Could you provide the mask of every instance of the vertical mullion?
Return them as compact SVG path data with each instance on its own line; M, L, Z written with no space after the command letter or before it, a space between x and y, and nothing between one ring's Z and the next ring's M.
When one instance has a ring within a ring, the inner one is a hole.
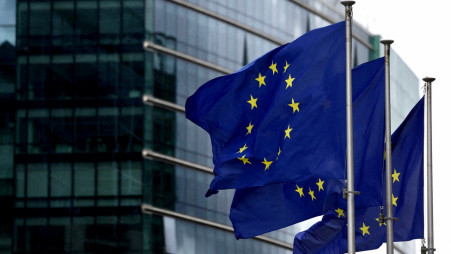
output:
M47 166L46 164L47 170L47 199L46 226L47 230L46 231L46 241L48 242L50 238L50 226L51 192L51 172L52 168L51 165L53 164L51 159L53 154L52 147L56 144L57 140L54 139L51 135L49 141L49 146L47 154ZM53 51L53 43L51 39L53 30L53 17L54 11L53 7L54 3L50 2L49 10L50 14L50 19L49 23L50 27L50 41L51 41L50 45L49 59L48 68L50 71L48 72L50 84L49 83L45 84L44 89L47 89L48 84L53 88L53 62L54 58ZM53 127L54 126L53 121L53 108L47 103L49 132L52 133ZM49 246L50 245L46 244L46 250L48 251ZM55 100L59 100L56 95ZM45 100L50 100L47 96Z
M74 217L75 211L74 213L75 189L75 157L76 159L75 153L75 149L77 134L76 110L75 95L75 87L71 90L72 120L74 125L73 128L73 134L71 164L71 184L70 213L70 225L71 233L69 243L70 251L73 251L73 233ZM70 46L73 47L69 51L72 56L71 74L71 78L75 78L75 65L76 61L75 54L74 50L75 46L76 22L76 17L75 0L73 0L72 3L73 20L72 27L72 40L73 44ZM76 86L76 82L73 82L74 86Z
M26 103L24 108L25 112L25 121L27 129L26 136L26 146L25 153L28 154L29 140L28 130L29 124L29 109L28 104L29 106L30 92L29 82L30 68L30 54L27 50L26 57L26 63L27 69L26 82L27 86L26 91L26 99L25 97ZM27 208L28 204L28 162L24 162L24 198L23 200L24 202L24 212ZM30 0L27 3L27 38L26 43L28 47L30 36ZM23 217L23 228L24 234L26 231L27 222L25 217ZM26 243L24 247L25 249L27 244Z

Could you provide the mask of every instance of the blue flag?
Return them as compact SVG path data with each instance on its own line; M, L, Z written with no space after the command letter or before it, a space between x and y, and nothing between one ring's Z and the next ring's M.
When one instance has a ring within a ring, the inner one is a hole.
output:
M248 238L275 230L318 216L322 214L331 207L335 207L338 199L342 197L342 193L344 181L340 180L323 180L320 178L312 178L312 179L298 183L273 184L260 187L253 187L236 190L229 216L234 228L234 232L237 239Z
M322 214L332 207L339 207L343 209L347 206L342 197L344 184L344 179L325 179L320 175L314 175L311 179L301 182L290 181L285 183L273 184L265 186L240 189L236 190L230 213L230 218L234 228L236 238L248 238L287 226ZM384 80L385 75L384 68L384 59L380 58L362 65L353 70L353 106L355 162L356 173L356 179L371 179L371 183L363 187L358 180L355 185L361 187L361 195L356 197L356 207L366 207L374 205L378 205L382 202L380 194L381 180L380 170L383 166L384 136L384 95L385 91ZM345 135L340 135L340 145L335 152L345 158L346 144ZM346 170L344 162L339 169L342 173ZM345 82L344 74L340 82Z
M295 238L293 246L293 254L341 254L340 245L339 243L342 237L342 228L346 226L346 219L342 210L335 211L331 209L324 214L322 221L318 222L305 231L298 233Z
M343 179L345 159L341 152L340 143L345 130L345 83L339 81L345 71L345 23L341 22L336 24L309 32L292 42L271 51L249 64L236 73L211 80L199 88L186 102L186 117L204 129L211 135L215 176L210 186L207 197L221 189L237 189L256 186L262 186L273 183L308 181L313 176L323 179Z
M392 136L392 158L393 172L392 176L393 192L392 196L393 214L400 220L394 222L394 241L405 241L423 238L424 227L423 198L423 174L424 102L423 97L412 110L401 125ZM331 210L320 222L306 231L298 234L294 241L294 253L325 254L345 253L347 249L347 227L342 223L345 219L342 211L333 217ZM356 236L356 250L361 251L375 249L381 246L386 240L386 228L384 224L379 222L378 217L380 210L379 206L357 208L355 212ZM315 238L314 235L321 235L327 232L333 234L335 238ZM385 186L381 194L385 197ZM384 174L382 169L379 169L380 174ZM372 181L369 178L366 182ZM381 205L385 203L385 199Z

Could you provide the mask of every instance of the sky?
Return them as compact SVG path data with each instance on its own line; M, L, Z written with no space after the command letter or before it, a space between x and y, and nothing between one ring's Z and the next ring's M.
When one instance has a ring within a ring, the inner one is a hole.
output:
M421 80L427 76L436 78L432 85L432 158L434 205L434 245L437 250L435 254L448 253L449 241L448 231L451 227L450 212L447 208L451 208L449 193L451 174L448 164L451 160L449 145L451 141L451 122L449 118L451 107L451 34L448 29L451 24L451 2L442 0L379 0L375 1L367 0L356 0L353 9L353 21L358 23L373 34L381 35L381 39L390 39L395 40L391 47L410 67L420 80L420 85L425 83ZM374 251L364 253L385 253L385 251ZM427 225L425 221L425 236L427 239Z

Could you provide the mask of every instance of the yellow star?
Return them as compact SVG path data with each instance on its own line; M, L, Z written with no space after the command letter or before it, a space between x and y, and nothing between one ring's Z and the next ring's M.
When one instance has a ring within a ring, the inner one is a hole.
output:
M284 67L282 68L284 68L284 72L283 72L284 74L289 66L290 66L287 62L286 60L286 63Z
M304 188L301 188L297 185L296 184L297 189L295 191L299 193L300 197L303 197L304 196L303 189Z
M314 191L312 191L309 187L309 192L307 193L311 196L312 200L316 199L316 197L314 195Z
M320 190L324 190L323 186L324 182L325 181L321 181L320 177L319 180L316 184L318 185L319 192Z
M279 148L279 152L278 150L277 156L280 156L281 152L280 146Z
M250 94L251 99L248 101L247 101L250 105L251 103L251 111L254 107L257 108L257 104L256 103L258 99L259 98L253 98L252 94L251 96Z
M257 80L259 83L259 87L261 87L261 85L265 85L266 86L265 82L264 80L266 76L261 76L260 72L259 75L259 77L254 80Z
M393 174L392 175L393 179L393 183L396 181L400 182L399 179L399 177L400 173L395 170L397 169L395 169Z
M364 222L363 225L360 229L362 232L362 236L364 236L366 234L370 235L369 230L368 230L370 226L366 226Z
M397 203L398 197L394 197L393 192L392 194L392 204L396 206L397 206Z
M246 135L251 134L252 128L255 126L251 124L251 121L248 126L247 128L246 126L246 128L248 132L247 131Z
M236 158L242 161L243 163L244 166L246 163L251 164L251 163L247 157L246 159L244 154L242 157Z
M290 128L290 124L287 129L285 131L285 135L284 139L288 138L286 137L291 138L290 135L291 130L292 132L292 128Z
M334 211L338 213L338 217L339 219L341 215L342 216L345 217L344 212L345 211L339 208L335 210Z
M299 113L299 102L297 103L295 103L293 97L292 100L291 104L288 104L289 106L293 108L293 112L294 114L297 110Z
M273 63L273 61L270 67L269 67L273 72L273 76L274 74L274 73L278 73L278 71L276 65L277 67L277 63Z
M268 170L270 166L273 162L274 161L267 161L265 157L264 159L264 161L260 162L266 165L265 166L265 170Z
M246 143L242 148L241 147L237 153L241 153L248 148L246 145Z
M287 84L286 89L289 87L292 87L292 82L293 82L295 78L293 78L292 79L291 74L289 74L289 78L286 80L285 80Z
M386 225L386 224L385 220L384 223L380 223L382 222L378 219L380 218L376 218L376 221L380 222L379 223L380 228L382 225L382 224Z

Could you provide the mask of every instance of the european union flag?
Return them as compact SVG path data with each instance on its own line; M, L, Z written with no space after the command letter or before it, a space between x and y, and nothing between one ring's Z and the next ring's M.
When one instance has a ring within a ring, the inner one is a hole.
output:
M424 128L423 124L424 118L424 98L422 98L412 110L392 136L392 158L393 172L392 176L393 184L392 201L394 216L400 219L394 222L394 241L405 241L423 238L424 227L423 198L423 148ZM343 224L343 212L335 214L335 219L328 216L323 217L323 221L306 231L298 234L294 241L294 253L305 253L328 254L345 253L347 249L347 228ZM365 208L363 207L355 210L356 236L356 250L361 251L375 249L381 246L386 240L386 225L378 220L380 209L378 205ZM310 236L321 235L327 232L331 233L331 228L336 230L332 234L337 237L321 240ZM383 169L378 170L383 175ZM367 178L366 183L372 180ZM338 247L340 251L336 252ZM341 224L342 228L338 229ZM385 193L381 194L385 197ZM381 204L385 204L385 200Z
M230 219L234 228L234 233L237 239L248 238L282 228L323 214L328 208L336 206L337 199L342 198L342 192L345 181L332 179L328 180L323 180L320 178L314 178L298 183L289 183L273 184L265 186L240 189L236 190L232 204L230 214Z
M296 235L293 246L293 253L296 254L341 254L340 245L340 241L342 237L342 228L346 226L346 219L342 209L335 211L331 209L325 213L321 221L316 223L307 230Z
M236 238L248 238L287 226L323 214L332 207L342 211L347 206L342 197L344 182L344 177L340 179L332 179L313 174L311 179L302 182L290 181L258 187L246 188L236 190L230 213L230 218L234 228ZM384 136L384 95L385 91L384 80L385 75L383 57L361 65L353 70L353 107L355 160L356 176L356 186L360 187L361 195L356 197L356 207L366 207L380 204L381 175L380 170L383 166ZM338 137L340 145L335 152L345 158L346 145L345 134ZM365 186L360 183L363 179L371 179L371 183L367 182ZM339 168L340 172L346 171L344 162ZM344 72L340 82L345 82ZM312 192L315 198L311 197Z
M186 117L207 131L210 135L212 143L214 168L215 176L210 186L207 196L221 189L261 186L273 183L306 181L314 176L323 179L344 179L344 157L340 152L340 140L345 131L345 83L339 80L345 72L345 23L341 22L330 26L314 30L292 42L271 51L246 66L238 72L211 80L199 88L186 102Z

